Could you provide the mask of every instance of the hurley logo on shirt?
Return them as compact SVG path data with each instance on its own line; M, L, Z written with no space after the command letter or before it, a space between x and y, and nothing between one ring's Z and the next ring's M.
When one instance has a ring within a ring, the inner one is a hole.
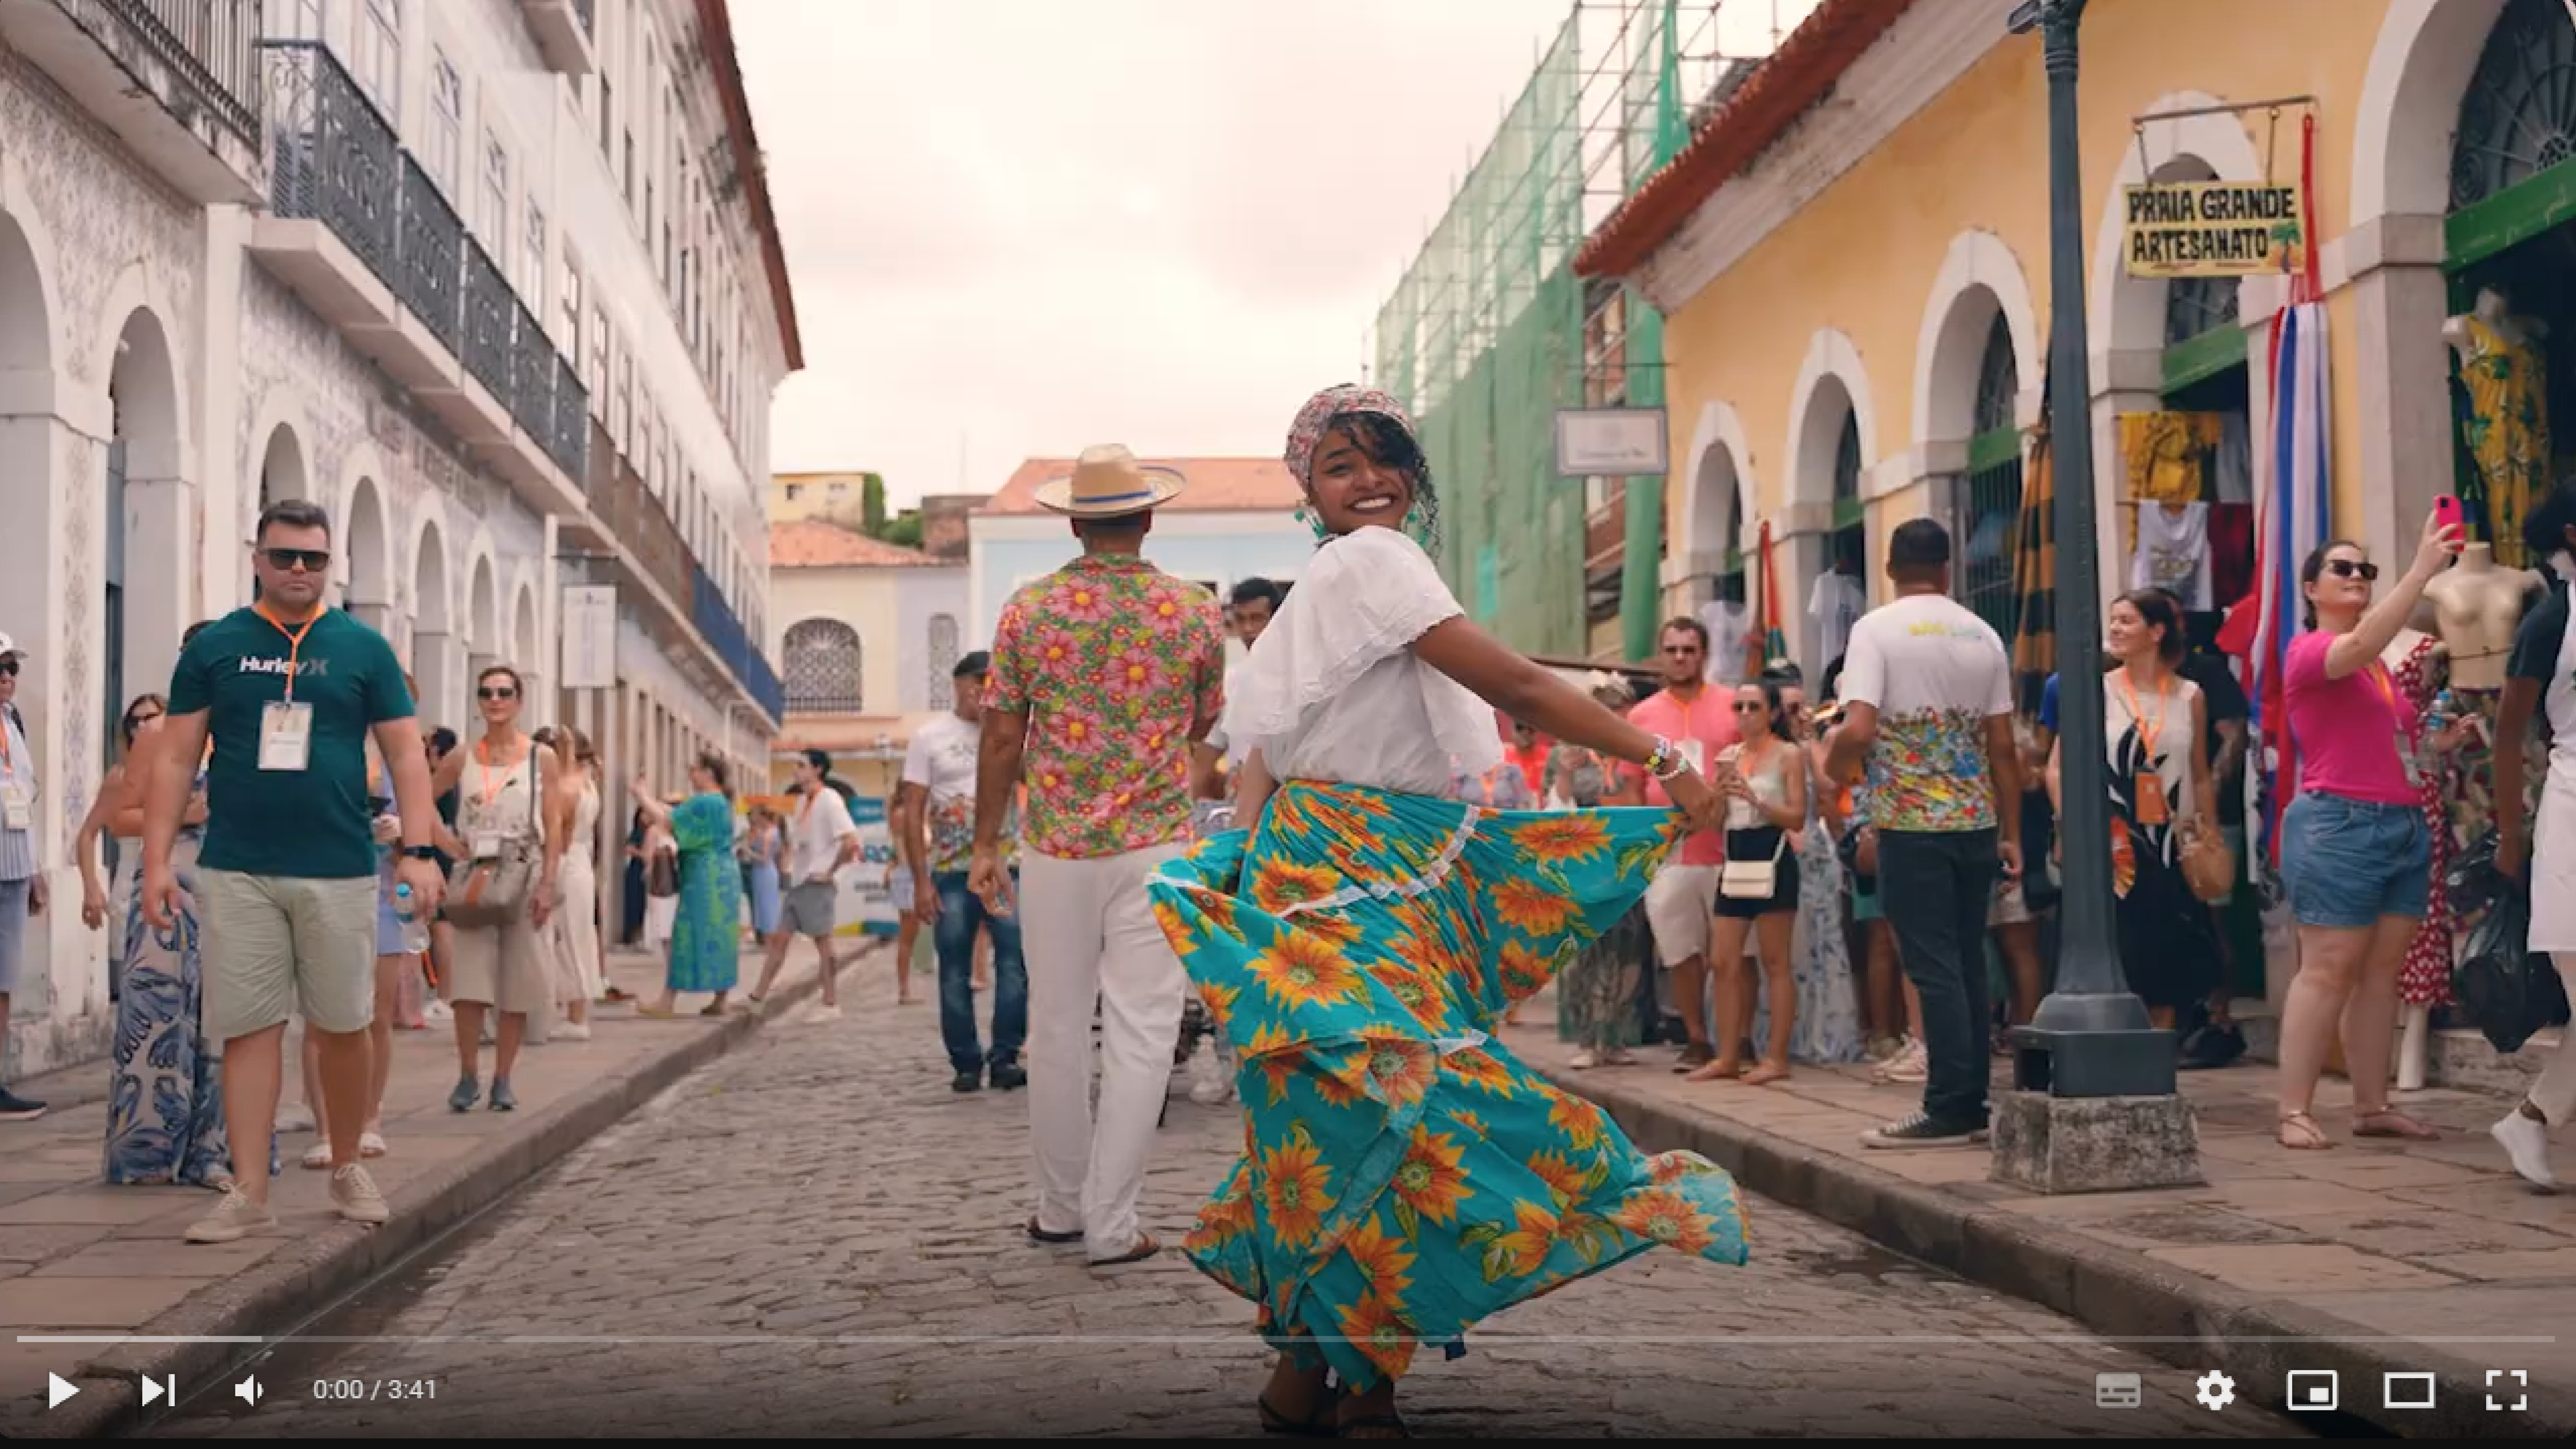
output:
M294 659L279 657L257 658L243 655L238 662L238 674L293 675L297 677L318 677L327 672L329 662L326 658Z

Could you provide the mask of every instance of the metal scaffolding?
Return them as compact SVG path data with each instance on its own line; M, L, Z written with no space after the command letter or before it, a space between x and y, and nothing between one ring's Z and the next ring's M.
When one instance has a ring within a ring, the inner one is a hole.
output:
M1554 417L1559 408L1663 405L1662 319L1641 297L1613 284L1588 289L1569 266L1586 235L1675 153L1756 62L1720 54L1716 0L1580 0L1540 55L1536 68L1377 317L1370 337L1375 382L1402 400L1417 420L1444 503L1441 565L1471 615L1518 649L1573 658L1592 652L1588 597L1607 585L1586 570L1607 551L1587 545L1587 522L1607 523L1624 492L1625 574L1616 587L1627 657L1650 654L1658 597L1663 479L1562 479L1554 471Z

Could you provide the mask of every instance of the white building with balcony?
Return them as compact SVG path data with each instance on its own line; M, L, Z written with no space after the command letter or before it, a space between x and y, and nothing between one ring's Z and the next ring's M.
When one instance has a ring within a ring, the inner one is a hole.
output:
M692 751L715 748L757 780L782 708L768 660L766 495L769 399L802 359L793 302L722 0L0 0L0 520L0 628L32 651L18 693L43 774L39 840L58 903L79 899L70 843L116 750L113 723L133 695L164 689L185 626L249 601L248 542L265 503L306 497L332 513L339 602L387 635L419 682L424 723L468 729L471 673L507 661L530 679L534 719L576 722L600 742L607 770L603 859L615 861L635 768L674 788ZM100 1054L108 1032L107 942L65 907L36 924L4 1062L13 1077ZM561 689L562 588L614 584L618 598L613 687Z

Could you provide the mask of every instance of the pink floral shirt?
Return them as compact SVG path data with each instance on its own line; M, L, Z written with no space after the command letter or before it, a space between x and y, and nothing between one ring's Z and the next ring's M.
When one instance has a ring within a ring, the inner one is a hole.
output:
M1164 574L1144 559L1085 556L1017 590L998 620L984 700L987 708L1028 717L1023 773L1028 793L1021 840L1027 848L1058 858L1089 859L1122 854L1188 838L1193 813L1188 783L1190 745L1218 722L1223 700L1224 652L1216 602L1203 589Z

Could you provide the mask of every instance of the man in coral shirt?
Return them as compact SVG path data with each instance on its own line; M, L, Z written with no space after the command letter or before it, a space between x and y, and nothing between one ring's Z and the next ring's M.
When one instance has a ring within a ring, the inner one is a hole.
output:
M1688 1041L1675 1070L1691 1071L1715 1059L1710 1033L1708 952L1718 883L1725 857L1724 836L1713 830L1691 834L1658 873L1644 900L1659 962L1672 972L1670 996L1684 1020ZM1629 719L1641 729L1672 739L1696 771L1706 772L1725 748L1737 742L1732 690L1711 689L1705 681L1711 637L1697 618L1676 617L1664 626L1659 639L1658 663L1664 687L1629 710ZM1668 807L1671 802L1661 785L1641 770L1622 766L1622 801Z

